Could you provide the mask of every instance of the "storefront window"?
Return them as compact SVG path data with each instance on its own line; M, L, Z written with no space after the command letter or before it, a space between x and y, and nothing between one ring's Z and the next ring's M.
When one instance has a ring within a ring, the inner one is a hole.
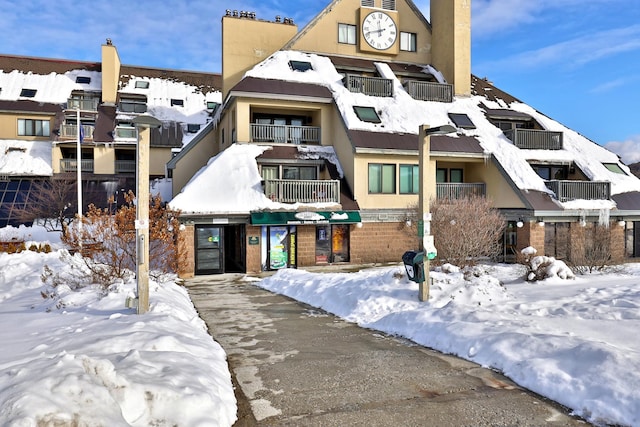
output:
M316 227L316 263L319 264L337 262L349 262L349 226L344 223L339 225L321 225Z
M262 262L263 270L276 270L284 268L295 268L297 264L296 239L296 226L267 226L262 228L262 241L266 243L263 245Z

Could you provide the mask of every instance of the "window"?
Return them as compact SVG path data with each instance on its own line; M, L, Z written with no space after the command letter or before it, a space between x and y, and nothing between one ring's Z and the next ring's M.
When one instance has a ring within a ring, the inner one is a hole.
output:
M538 175L542 178L546 180L563 180L567 179L568 175L568 171L566 166L546 165L532 165L532 167Z
M417 52L417 37L415 33L400 32L400 50L404 51Z
M20 96L23 97L31 97L29 98L35 97L37 90L35 89L24 89L24 87L21 91Z
M146 89L150 88L149 87L149 83L150 82L146 81L139 80L135 82L135 88Z
M381 120L373 107L354 106L353 108L358 118L362 121L372 123L381 123Z
M292 70L297 71L304 72L309 70L313 70L313 68L310 62L305 61L301 61L291 60L290 62L289 60L289 65Z
M187 132L191 133L195 133L199 131L201 126L200 124L187 124Z
M214 110L218 107L219 103L211 101L208 101L206 104L206 108L210 110Z
M620 174L626 175L626 174L623 169L622 169L618 163L603 163L603 164L609 171Z
M146 98L142 99L138 98L122 98L119 104L119 111L127 113L144 113L147 111Z
M470 119L466 114L454 113L449 113L448 115L449 117L454 123L458 128L469 129L474 129L476 128L472 121Z
M48 120L18 119L18 136L43 136L47 137L50 136L50 124Z
M449 169L445 168L437 168L436 173L436 183L464 183L463 176L463 169L459 168L453 168Z
M76 79L76 83L81 84L90 84L91 80L91 78L87 76L77 76Z
M354 25L338 23L338 41L339 43L356 45L356 26Z
M417 194L419 190L419 165L400 165L399 187L400 194Z
M374 0L361 0L361 6L366 7L375 7Z
M184 106L184 101L181 99L171 99L171 106Z
M390 164L369 164L369 172L368 181L369 193L378 194L395 194L396 190L395 183L396 170L396 165Z

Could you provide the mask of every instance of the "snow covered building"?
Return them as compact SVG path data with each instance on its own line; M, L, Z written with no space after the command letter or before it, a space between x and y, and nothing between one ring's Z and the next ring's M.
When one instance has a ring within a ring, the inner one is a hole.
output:
M77 179L77 150L78 126L82 128L81 169L83 185L83 205L94 204L100 207L117 206L124 201L123 194L135 188L137 133L132 121L141 114L151 115L162 121L162 127L151 131L150 152L150 180L167 178L166 164L182 147L196 137L203 138L210 133L213 113L221 101L221 74L159 69L122 65L115 45L108 39L101 49L101 59L99 63L5 55L0 55L0 227L20 223L18 213L24 205L34 201L32 195L42 182L73 181ZM173 196L159 185L152 191L167 200ZM72 206L78 200L72 183L68 201ZM77 210L71 207L67 215L72 216Z
M435 197L464 197L468 194L482 194L491 199L507 219L503 255L506 260L519 249L531 245L541 254L569 259L579 250L576 236L594 233L596 223L610 224L616 250L635 257L640 250L640 182L614 154L471 73L471 8L469 0L431 0L430 23L411 0L333 0L300 31L291 19L278 17L273 21L259 20L254 13L228 10L222 18L222 105L214 120L215 145L193 139L169 164L174 176L174 207L182 210L181 275L268 270L340 262L362 263L399 261L404 251L416 248L418 239L406 233L407 212L418 200L418 150L420 125L452 125L458 130L454 134L431 137L429 194Z

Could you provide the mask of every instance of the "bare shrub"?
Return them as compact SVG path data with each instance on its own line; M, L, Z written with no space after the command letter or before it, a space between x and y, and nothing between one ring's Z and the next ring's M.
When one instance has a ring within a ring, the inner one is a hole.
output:
M486 257L493 258L499 255L501 250L501 238L506 223L499 211L493 208L489 199L475 195L466 198L456 199L439 199L431 202L430 208L432 216L431 225L431 230L438 253L437 261L441 263L447 262L462 267L475 265L478 259Z
M66 227L61 240L74 252L80 252L91 277L92 282L107 286L113 283L114 279L127 279L132 276L136 265L136 233L135 229L136 209L133 192L129 192L125 197L126 201L112 216L107 209L100 209L90 204L87 214L78 223ZM150 276L155 277L175 271L177 264L176 255L176 244L178 228L178 212L166 208L160 197L152 197L149 208L149 246Z
M612 237L613 229L606 224L590 224L582 229L572 237L572 248L571 258L573 269L577 272L582 274L597 271L602 271L622 263L624 254L623 251L613 251L612 242Z

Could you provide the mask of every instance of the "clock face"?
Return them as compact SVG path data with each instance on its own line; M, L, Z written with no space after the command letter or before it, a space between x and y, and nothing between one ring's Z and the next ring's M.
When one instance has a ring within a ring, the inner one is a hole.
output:
M394 21L387 13L375 11L367 15L363 21L362 29L364 38L371 47L378 50L385 50L389 48L395 43L397 36L397 29Z

